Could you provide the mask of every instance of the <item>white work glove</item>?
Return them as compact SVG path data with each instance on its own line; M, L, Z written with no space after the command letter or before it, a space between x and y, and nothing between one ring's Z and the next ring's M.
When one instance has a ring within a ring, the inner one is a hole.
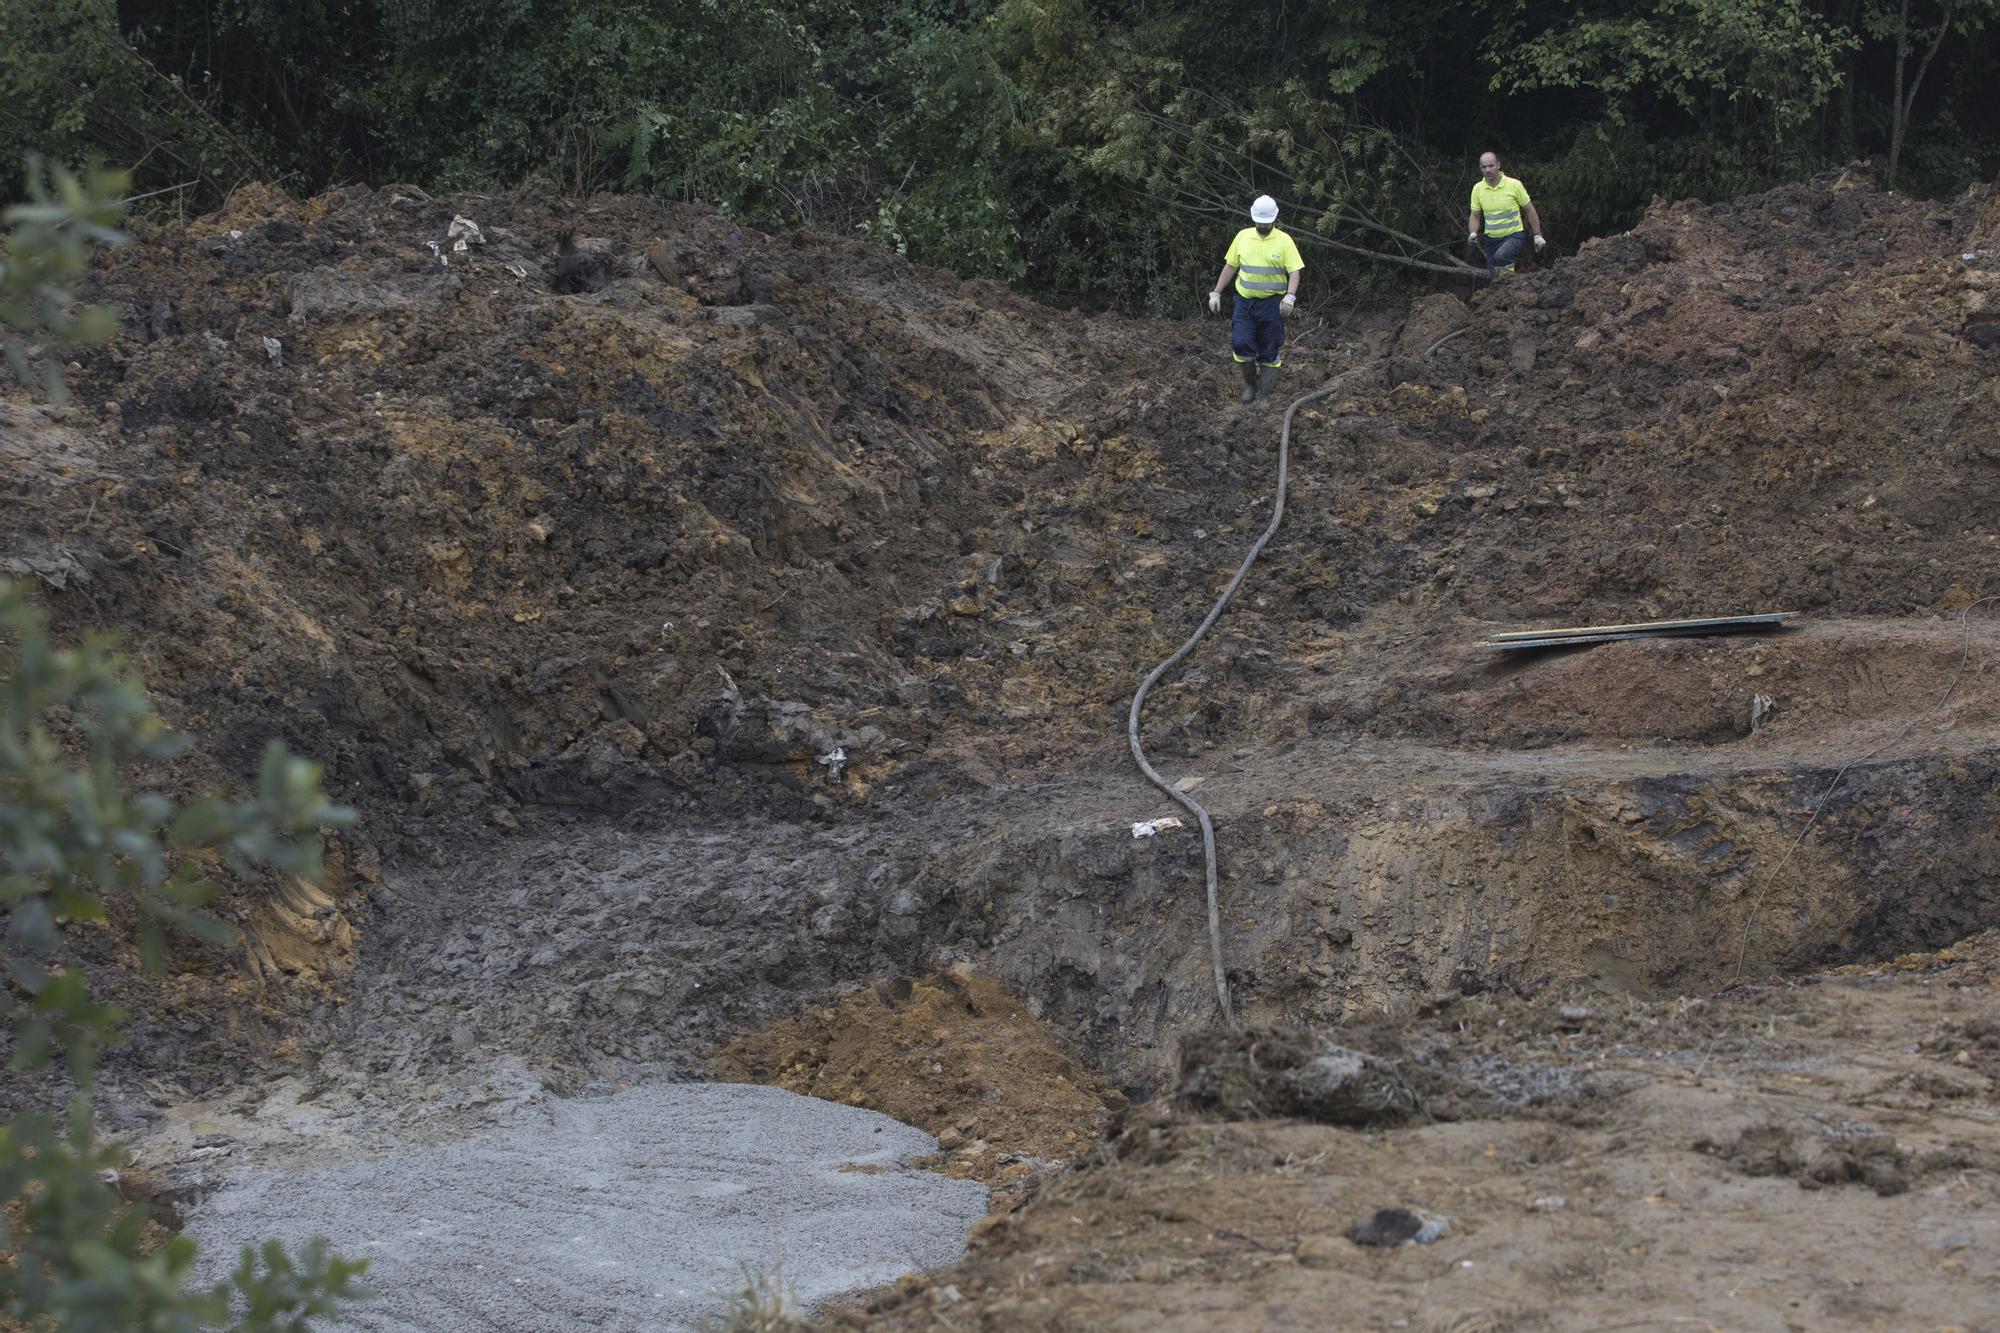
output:
M1219 314L1221 310L1221 295L1219 291L1211 290L1207 299L1208 309L1211 314Z
M1479 241L1479 233L1475 232L1470 232L1467 236L1467 245L1476 245Z
M1546 246L1545 238L1539 234L1535 234L1533 238L1533 243L1534 249L1538 252L1542 251Z
M1292 313L1296 303L1296 294L1287 293L1280 301L1280 307L1281 315L1288 316Z

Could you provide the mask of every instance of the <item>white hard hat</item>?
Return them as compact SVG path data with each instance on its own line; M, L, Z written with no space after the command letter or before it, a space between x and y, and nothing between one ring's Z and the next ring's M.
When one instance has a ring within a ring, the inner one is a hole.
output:
M1261 225L1271 224L1276 221L1279 211L1277 202L1270 195L1261 195L1253 203L1250 209L1250 216L1253 223Z

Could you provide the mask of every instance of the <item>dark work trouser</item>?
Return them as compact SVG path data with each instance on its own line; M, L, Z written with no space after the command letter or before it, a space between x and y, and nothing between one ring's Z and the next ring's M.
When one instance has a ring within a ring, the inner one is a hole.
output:
M1529 235L1524 230L1496 239L1482 235L1481 243L1486 257L1490 278L1513 273L1515 263L1525 247Z
M1281 350L1284 340L1284 320L1280 310L1280 295L1251 299L1237 293L1234 298L1232 330L1232 347L1234 359L1239 363L1254 361L1263 366L1281 366Z

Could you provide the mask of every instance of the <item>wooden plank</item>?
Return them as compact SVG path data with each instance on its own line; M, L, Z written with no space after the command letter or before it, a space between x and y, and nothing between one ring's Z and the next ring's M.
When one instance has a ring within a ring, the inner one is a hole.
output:
M1592 635L1576 634L1560 637L1533 639L1488 640L1480 642L1477 646L1497 651L1503 651L1581 646L1610 641L1653 640L1679 636L1650 632L1628 632Z
M1752 628L1776 625L1796 618L1799 613L1786 611L1745 615L1577 627L1565 627L1496 633L1489 636L1487 641L1495 643L1550 640L1581 637L1665 635L1725 631L1730 628Z

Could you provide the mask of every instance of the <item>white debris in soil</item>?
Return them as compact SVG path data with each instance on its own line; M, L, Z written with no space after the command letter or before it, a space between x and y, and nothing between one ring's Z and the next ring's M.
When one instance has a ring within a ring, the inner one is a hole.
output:
M431 1332L688 1328L717 1316L750 1272L773 1270L802 1307L954 1261L969 1228L988 1208L984 1186L905 1168L907 1160L937 1150L932 1136L876 1113L751 1084L679 1084L634 1089L599 1099L551 1100L521 1109L504 1128L477 1138L326 1166L248 1169L231 1175L193 1214L187 1230L201 1242L200 1281L220 1281L244 1246L274 1236L294 1245L323 1236L345 1257L371 1260L362 1282L379 1294L332 1328Z
M454 216L447 232L447 240L451 242L451 248L454 253L466 254L471 246L485 246L486 239L478 223L462 215Z

